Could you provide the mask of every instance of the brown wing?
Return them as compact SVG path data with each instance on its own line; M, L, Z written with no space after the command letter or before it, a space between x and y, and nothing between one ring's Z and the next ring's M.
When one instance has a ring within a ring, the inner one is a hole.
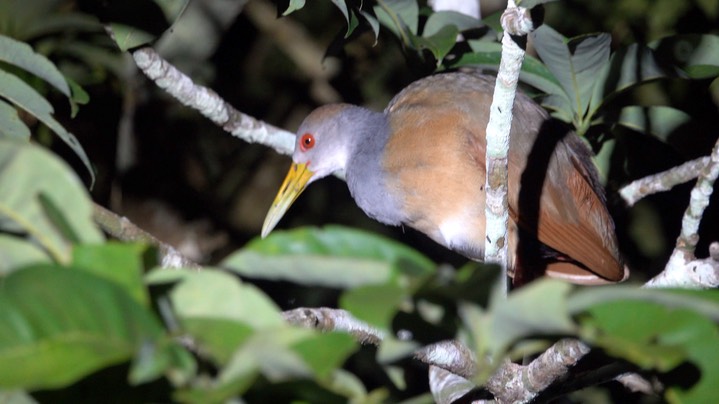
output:
M530 234L535 234L539 241L560 253L556 261L549 260L545 270L548 275L566 279L576 283L593 284L622 281L625 277L625 270L618 251L612 218L607 211L603 194L587 146L561 123L548 120L544 111L536 111L540 108L526 97L519 95L517 99L518 121L517 130L524 130L537 135L512 134L521 144L512 143L512 147L516 147L516 166L523 167L519 175L519 194L514 198L510 197L510 204L514 217L521 229ZM518 254L524 253L521 238ZM539 126L534 126L536 118L541 120ZM523 156L527 160L525 165L520 161Z

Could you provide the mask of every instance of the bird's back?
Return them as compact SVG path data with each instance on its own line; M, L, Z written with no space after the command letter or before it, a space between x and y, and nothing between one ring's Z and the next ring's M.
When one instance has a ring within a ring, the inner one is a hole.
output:
M386 109L390 130L382 164L386 173L388 190L400 199L406 216L405 223L427 234L436 241L473 259L482 260L485 234L484 201L486 131L494 84L494 77L475 74L451 73L432 76L415 82L396 95ZM624 279L624 268L619 257L612 221L605 207L603 194L587 146L563 125L551 120L543 109L525 95L518 93L514 105L509 162L509 201L510 211L509 246L512 266L517 268L520 277L532 277L529 271L538 271L580 283L599 283Z

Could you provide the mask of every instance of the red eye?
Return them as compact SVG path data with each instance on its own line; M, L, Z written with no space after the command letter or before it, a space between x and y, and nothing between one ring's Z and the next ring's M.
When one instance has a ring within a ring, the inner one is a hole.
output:
M305 133L300 139L300 148L302 151L306 151L314 147L315 143L315 139L313 135L309 133Z

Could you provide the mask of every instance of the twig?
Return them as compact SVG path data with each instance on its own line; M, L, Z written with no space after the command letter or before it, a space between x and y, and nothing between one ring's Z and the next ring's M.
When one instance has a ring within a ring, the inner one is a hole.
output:
M116 238L125 241L137 241L158 247L158 251L162 267L167 268L186 268L201 269L201 266L194 262L184 256L173 247L159 240L133 223L129 219L120 216L113 212L95 203L93 213L93 219L104 231Z
M293 325L325 331L332 331L347 332L353 335L360 343L377 345L385 338L385 334L381 331L357 319L348 312L340 309L322 308L300 308L289 310L282 313L284 320Z
M660 192L667 191L679 184L695 179L704 168L710 163L711 159L708 155L704 157L689 161L679 166L675 167L663 172L652 175L636 180L620 189L619 193L629 206L633 206L636 202L649 195Z
M237 110L225 101L211 89L193 83L191 79L165 60L153 49L149 47L144 47L134 51L132 55L138 67L152 80L159 86L183 104L195 109L233 135L251 143L259 143L272 148L279 153L287 155L291 154L294 148L295 135L291 133L258 120Z

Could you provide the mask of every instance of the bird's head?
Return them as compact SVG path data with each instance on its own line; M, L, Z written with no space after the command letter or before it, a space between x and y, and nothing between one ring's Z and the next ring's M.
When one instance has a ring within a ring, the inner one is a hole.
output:
M344 171L346 166L351 147L351 137L346 135L351 132L352 120L347 112L356 107L346 104L332 104L318 108L305 118L298 130L290 169L265 219L261 233L263 238L267 236L287 211L292 204L310 183L339 171Z

